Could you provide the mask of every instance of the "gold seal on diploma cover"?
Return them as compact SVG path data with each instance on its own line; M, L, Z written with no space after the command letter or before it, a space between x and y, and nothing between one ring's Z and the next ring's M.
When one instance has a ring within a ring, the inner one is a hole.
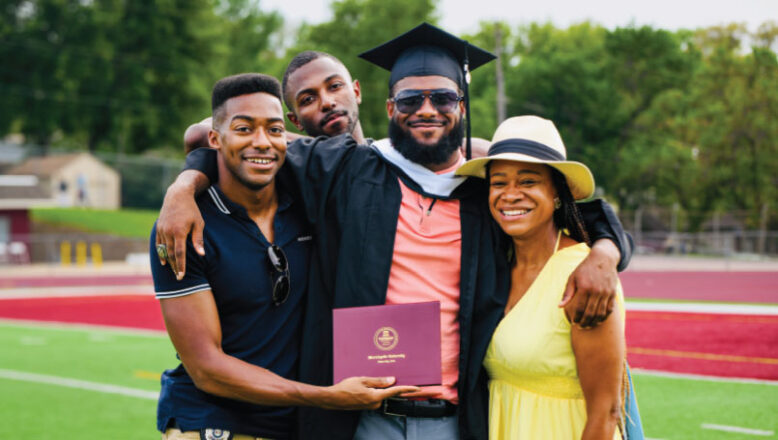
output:
M390 327L381 327L375 332L374 337L374 343L376 347L382 350L387 351L393 349L397 345L398 341L398 333L394 328Z

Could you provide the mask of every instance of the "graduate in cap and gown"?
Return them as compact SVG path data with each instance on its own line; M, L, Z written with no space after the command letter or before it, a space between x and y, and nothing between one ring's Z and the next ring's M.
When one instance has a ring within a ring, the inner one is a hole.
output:
M454 172L465 160L460 150L466 126L468 72L493 59L493 55L425 22L400 36L359 56L390 71L388 109L390 139L362 147L347 134L331 138L301 139L288 146L285 169L277 178L296 190L315 233L301 355L300 380L320 386L333 383L332 308L430 301L441 302L441 386L427 387L411 399L388 402L376 411L355 412L300 408L300 438L341 439L364 438L443 438L486 439L488 418L487 376L481 364L492 334L503 313L509 287L509 269L500 244L500 236L486 206L486 187L481 180L454 176ZM606 239L613 267L608 273L588 272L586 276L606 280L617 267L625 267L631 255L632 245L611 208L599 200L581 207L592 241ZM215 153L201 148L187 156L187 168L199 170L215 181ZM592 301L611 301L615 290L604 296L576 294Z

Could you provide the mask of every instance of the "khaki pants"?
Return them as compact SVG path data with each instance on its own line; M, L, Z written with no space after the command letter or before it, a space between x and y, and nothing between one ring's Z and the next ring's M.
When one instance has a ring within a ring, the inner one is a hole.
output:
M189 431L183 432L178 429L174 428L170 428L162 434L162 440L201 440L200 433L199 431ZM250 435L237 434L233 434L232 440L271 440L265 438L249 436Z

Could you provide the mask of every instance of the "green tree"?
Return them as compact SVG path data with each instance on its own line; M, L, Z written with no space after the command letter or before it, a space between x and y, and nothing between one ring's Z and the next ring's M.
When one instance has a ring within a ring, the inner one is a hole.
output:
M497 86L496 79L498 62L494 61L478 68L472 75L472 80L470 86L471 115L473 124L472 129L472 136L491 139L499 123L497 115ZM481 22L477 34L461 36L466 40L475 45L491 52L498 57L502 67L503 73L506 80L511 70L511 64L515 59L513 55L511 27L504 23ZM501 40L501 48L497 48L497 37L498 33ZM513 102L513 96L506 96L508 102ZM516 115L508 113L508 117Z
M666 102L658 103L665 96L670 97L671 101L679 99L687 88L694 68L699 64L695 51L683 51L682 34L674 34L664 30L645 27L618 28L607 34L605 39L606 57L605 72L612 88L616 93L616 99L613 103L614 117L608 131L613 147L609 180L609 191L621 206L633 209L646 201L671 204L679 198L689 182L679 185L684 178L695 177L687 166L692 158L693 147L680 141L676 136L663 136L661 126L652 118L644 117L655 106L662 108L658 115L666 115Z
M585 162L593 168L599 186L607 188L613 174L612 159L615 153L615 142L614 133L619 125L617 107L619 97L607 74L608 55L605 40L607 32L604 28L586 22L561 30L550 24L533 24L519 28L513 43L514 53L506 71L509 115L535 114L552 120L558 127L568 150L568 157Z
M0 27L2 55L8 55L15 61L2 70L0 86L7 96L11 96L4 110L10 117L0 127L5 133L13 128L26 136L30 142L47 145L54 141L87 146L92 151L99 149L132 152L170 144L180 145L180 134L192 118L192 108L207 102L199 84L194 81L208 63L212 45L205 30L215 19L212 0L169 0L157 1L97 0L90 2L74 0L35 0L7 3L1 10L5 19Z
M753 227L757 224L759 211L763 203L776 202L776 177L778 173L778 126L775 122L778 117L778 63L775 52L768 46L752 45L750 53L742 54L741 47L748 34L739 26L710 28L697 36L705 56L705 68L700 70L694 82L695 86L690 95L699 111L694 113L692 123L699 127L699 157L703 170L703 178L706 183L705 193L701 194L703 210L745 210L752 213L750 220ZM762 35L778 35L778 29L773 22L761 28Z
M213 34L214 54L209 61L213 64L215 77L211 78L214 82L220 78L228 75L247 72L260 72L278 76L281 68L276 52L282 49L281 31L284 22L283 17L276 12L264 12L260 7L260 3L255 0L221 0L216 9L220 23L218 27L219 31Z
M668 206L676 202L687 212L690 228L697 231L713 211L725 212L744 211L750 213L747 219L750 226L757 226L762 205L775 203L778 168L778 150L774 141L778 138L778 127L775 123L778 110L778 65L775 52L770 48L777 30L774 24L765 24L756 36L750 35L743 25L730 25L678 33L689 68L688 79L655 95L649 106L631 125L622 159L621 198L637 204L646 198L640 195L651 194L657 204ZM754 42L750 52L742 50L748 39Z

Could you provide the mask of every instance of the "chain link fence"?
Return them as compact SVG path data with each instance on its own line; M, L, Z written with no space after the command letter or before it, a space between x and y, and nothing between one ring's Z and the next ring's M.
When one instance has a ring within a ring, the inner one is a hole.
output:
M677 206L668 208L662 207L651 207L630 211L620 211L619 215L624 227L634 238L637 254L695 254L717 256L753 255L762 256L778 256L778 232L774 229L778 220L778 214L765 204L759 212L741 211L731 211L724 213L704 213L686 211ZM696 223L696 231L691 230Z
M183 160L179 160L98 153L97 157L103 162L117 170L121 177L121 198L123 207L158 209L161 205L167 187L173 182L183 166Z
M705 214L686 210L677 205L672 207L645 207L632 211L622 210L619 214L624 227L634 237L637 254L695 254L730 257L741 255L772 257L778 256L778 213L766 204L757 211L731 211L724 213ZM97 152L97 157L120 173L122 186L121 190L123 207L159 209L166 189L182 168L184 160ZM63 243L70 243L70 252L75 252L75 243L86 243L89 252L96 243L102 250L102 258L106 261L140 257L148 251L148 239L131 239L104 234L66 233L60 234L35 233L12 240L27 243L27 260L34 262L61 262L63 258ZM28 157L41 154L43 149L32 147L24 147L24 156ZM0 264L9 262L10 255L7 245L5 259L0 251ZM48 150L49 154L61 152ZM13 261L23 260L14 256Z

